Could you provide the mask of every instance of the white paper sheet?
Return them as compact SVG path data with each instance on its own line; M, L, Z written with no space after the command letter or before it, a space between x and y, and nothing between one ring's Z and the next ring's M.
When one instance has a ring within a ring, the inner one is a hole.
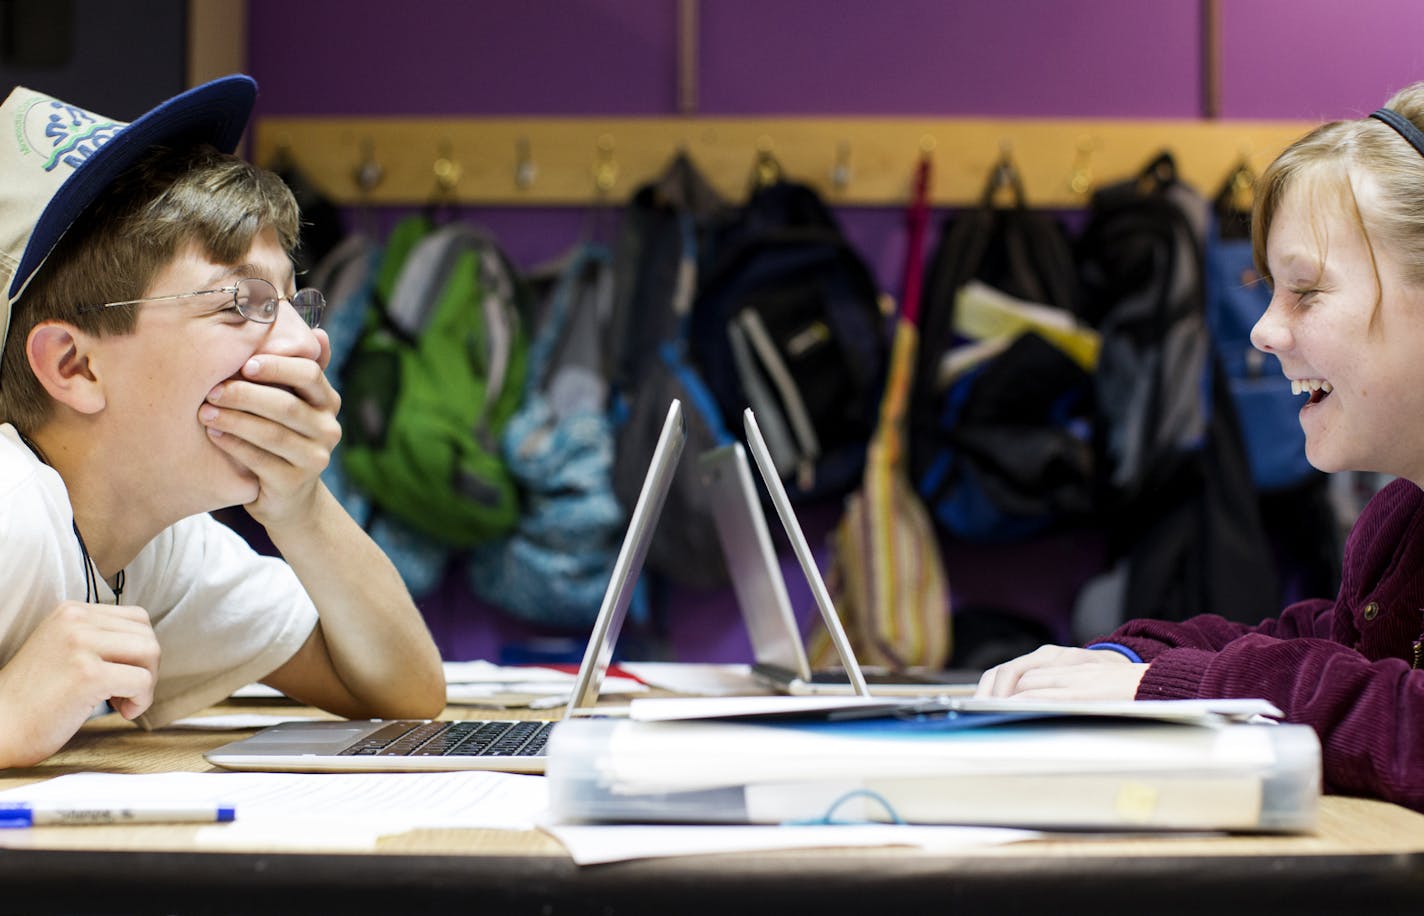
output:
M0 800L11 801L140 806L147 804L230 804L236 808L236 822L203 829L203 841L219 845L280 845L297 848L363 848L377 837L420 828L482 828L520 830L532 829L547 806L547 783L543 777L489 772L336 774L242 773L72 774L0 792Z
M515 686L533 693L548 694L573 684L575 676L565 671L537 666L500 666L484 660L443 661L442 668L453 702L460 702L460 697L473 697L482 691L487 694L500 690L512 691ZM232 692L232 698L247 699L283 698L284 694L262 683L251 683Z
M772 695L768 696L678 697L638 698L630 702L629 718L638 721L669 721L711 718L730 718L797 714L880 707L893 708L908 701L902 699L848 696L803 696Z
M484 660L444 661L442 665L447 685L447 704L495 708L555 708L566 704L577 676L566 671L538 666L500 666ZM608 675L600 687L600 695L622 695L646 692L649 687L634 678ZM263 684L253 682L233 692L232 697L242 699L282 699L283 694Z
M575 676L569 672L540 666L500 666L484 660L446 661L441 664L448 684L487 684L539 682L556 685L574 682Z
M447 704L507 708L551 709L568 705L573 683L571 679L566 682L547 680L524 682L470 683L447 683ZM600 696L626 695L647 692L650 688L638 681L628 677L607 676L600 689Z
M767 693L765 685L759 682L747 664L713 664L670 662L620 662L619 667L649 685L672 692L712 697Z

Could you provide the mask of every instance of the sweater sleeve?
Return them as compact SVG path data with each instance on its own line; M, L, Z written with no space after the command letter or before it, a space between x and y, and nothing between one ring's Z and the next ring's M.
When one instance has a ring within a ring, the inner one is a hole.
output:
M1309 638L1283 640L1252 633L1215 652L1193 649L1170 649L1161 653L1150 666L1139 688L1138 698L1244 697L1268 699L1284 711L1288 720L1312 726L1322 741L1325 788L1330 792L1374 796L1424 811L1424 672L1413 670L1401 659L1370 660L1346 646L1328 640Z
M1131 646L1151 662L1138 688L1138 698L1264 698L1280 708L1288 721L1310 725L1321 739L1325 790L1330 792L1374 796L1424 811L1424 672L1410 667L1424 640L1420 615L1424 605L1424 496L1416 486L1400 479L1378 493L1357 522L1346 545L1341 590L1334 602L1304 601L1256 627L1235 627L1219 619L1199 618L1176 624L1145 620L1126 625L1108 639Z
M1128 621L1110 634L1091 642L1120 644L1132 650L1145 662L1153 663L1163 653L1170 649L1193 649L1206 654L1222 649L1233 641L1247 635L1255 634L1282 639L1301 637L1330 638L1335 602L1323 599L1311 599L1288 606L1279 617L1268 619L1254 626L1227 620L1219 615L1205 614L1178 622L1149 619Z

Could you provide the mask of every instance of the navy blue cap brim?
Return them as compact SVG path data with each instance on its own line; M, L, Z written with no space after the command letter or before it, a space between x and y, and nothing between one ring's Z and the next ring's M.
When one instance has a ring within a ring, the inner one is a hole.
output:
M151 147L207 143L226 153L235 151L246 127L256 98L257 85L250 77L238 74L219 78L174 96L122 128L78 166L46 206L32 233L11 283L9 295L12 300L26 284L74 221L116 177L139 160Z

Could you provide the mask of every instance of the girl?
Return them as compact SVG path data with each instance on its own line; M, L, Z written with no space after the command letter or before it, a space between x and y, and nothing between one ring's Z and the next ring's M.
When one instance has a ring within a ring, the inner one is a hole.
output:
M1047 646L984 673L978 695L1065 699L1261 697L1279 706L1288 721L1312 725L1322 741L1325 791L1374 796L1424 811L1424 586L1424 323L1424 82L1403 89L1370 118L1324 124L1290 146L1260 177L1252 222L1256 267L1273 289L1271 303L1251 334L1254 346L1279 357L1285 373L1305 401L1300 413L1310 463L1323 471L1370 470L1399 477L1373 497L1347 538L1340 591L1334 600L1314 599L1290 605L1278 617L1250 627L1207 614L1182 622L1133 620L1086 649Z

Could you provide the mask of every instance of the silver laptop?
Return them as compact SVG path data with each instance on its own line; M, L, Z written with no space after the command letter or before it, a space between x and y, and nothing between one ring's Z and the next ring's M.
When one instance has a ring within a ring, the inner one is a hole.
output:
M322 772L484 770L539 773L546 769L545 745L554 720L468 720L293 721L266 728L252 736L205 753L205 758L214 765L239 770ZM592 714L640 572L687 436L679 400L672 400L589 639L563 718Z
M753 671L762 681L783 692L800 695L841 694L908 696L971 694L978 683L980 671L906 672L860 666L751 409L744 411L747 442L842 665L839 669L812 669L790 603L756 489L743 451L737 443L708 452L701 461L707 485L714 488L714 517L753 650Z

